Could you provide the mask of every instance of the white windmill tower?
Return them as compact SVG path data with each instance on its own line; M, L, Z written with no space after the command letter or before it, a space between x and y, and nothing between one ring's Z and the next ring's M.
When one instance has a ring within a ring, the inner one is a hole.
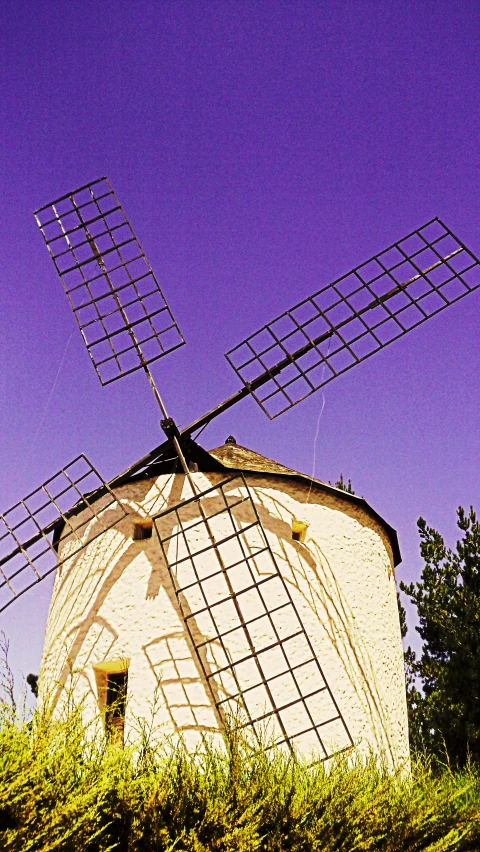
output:
M251 393L271 419L478 286L478 259L436 218L275 319L226 355L243 384L242 389L180 431L169 416L147 365L184 343L151 268L109 182L104 177L58 199L35 214L102 384L143 368L162 413L166 441L107 485L83 455L2 515L0 610L57 568L47 627L40 683L43 701L60 702L66 686L83 706L85 718L97 717L127 737L134 735L135 720L152 712L156 731L181 734L193 748L205 732L220 732L227 713L254 738L265 736L286 747L325 759L354 745L384 755L393 767L409 758L402 651L393 571L400 558L395 531L361 498L307 477L227 440L224 446L206 453L191 436L224 411Z

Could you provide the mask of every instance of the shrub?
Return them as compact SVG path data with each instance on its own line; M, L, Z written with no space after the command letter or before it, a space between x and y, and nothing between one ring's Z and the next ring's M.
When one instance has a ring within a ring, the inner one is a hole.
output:
M5 713L0 728L0 847L7 852L35 850L146 852L303 852L415 852L479 851L480 847L480 778L475 766L454 774L447 766L434 771L427 758L413 760L412 774L389 775L376 761L338 759L326 770L322 763L311 766L276 749L262 748L255 752L234 732L226 732L224 749L213 748L206 740L202 752L189 756L182 744L164 741L151 748L147 740L124 750L102 738L86 738L78 709L61 719L52 719L35 712L30 722L19 723Z

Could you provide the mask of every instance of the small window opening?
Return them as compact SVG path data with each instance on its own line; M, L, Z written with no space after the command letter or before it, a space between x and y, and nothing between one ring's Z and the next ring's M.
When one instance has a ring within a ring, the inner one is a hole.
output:
M125 716L127 693L128 670L123 672L107 673L106 703L105 708L106 713L105 718L107 733L111 735L113 739L123 744Z
M134 534L133 536L134 540L143 540L148 539L152 537L153 528L153 524L152 520L148 519L137 522L134 525Z
M309 525L308 523L293 519L292 522L292 540L297 541L302 543L304 542Z

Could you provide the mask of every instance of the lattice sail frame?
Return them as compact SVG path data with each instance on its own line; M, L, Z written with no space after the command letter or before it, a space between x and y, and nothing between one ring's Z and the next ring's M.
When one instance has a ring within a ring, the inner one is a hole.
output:
M227 353L227 360L269 418L273 419L347 370L480 286L479 260L437 217L416 230L282 314Z
M238 473L153 518L186 627L217 708L221 715L229 714L237 727L248 729L256 739L307 751L320 748L323 761L354 744L302 622L286 581L278 568L244 477Z
M83 453L0 516L0 612L7 608L13 601L40 582L60 565L73 557L100 535L117 524L128 513L107 484ZM57 552L57 536L61 535L62 557Z
M37 210L34 214L63 285L99 379L105 385L146 365L183 345L185 341L175 321L150 264L107 178L103 177L67 194Z

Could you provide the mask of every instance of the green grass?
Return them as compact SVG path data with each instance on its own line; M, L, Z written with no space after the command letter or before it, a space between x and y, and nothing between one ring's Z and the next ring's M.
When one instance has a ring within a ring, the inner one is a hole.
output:
M287 852L374 852L469 850L480 851L480 775L473 766L455 774L446 767L433 769L426 758L414 762L411 777L389 775L373 761L347 765L345 759L335 762L327 773L321 763L312 767L288 758L275 748L253 754L242 740L233 734L225 736L225 750L209 748L192 759L181 746L174 747L166 741L151 749L145 736L137 747L122 750L102 739L88 743L77 711L56 722L36 712L29 723L16 721L10 708L5 709L0 726L0 850L37 850L151 852L158 850L201 852Z

